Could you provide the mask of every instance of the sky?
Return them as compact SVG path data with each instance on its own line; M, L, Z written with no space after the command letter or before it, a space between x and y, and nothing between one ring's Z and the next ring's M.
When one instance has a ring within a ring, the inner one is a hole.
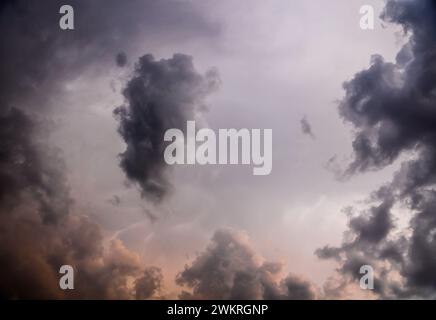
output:
M436 279L432 272L436 247L433 189L436 158L433 150L435 90L434 24L436 11L432 1L393 0L235 1L153 0L111 1L68 1L74 9L74 30L59 29L61 1L50 0L43 3L10 0L0 7L1 26L8 36L0 57L2 69L0 94L1 114L0 261L5 267L0 277L0 295L7 298L188 299L261 299L434 298ZM225 128L273 129L272 173L265 176L253 176L251 166L231 165L166 165L161 156L165 145L162 137L166 128L184 128L187 120L194 120L214 130ZM75 290L63 291L58 288L59 265L71 264L76 272ZM358 267L370 264L375 272L375 290L360 289ZM361 5L371 5L375 11L374 30L360 29Z

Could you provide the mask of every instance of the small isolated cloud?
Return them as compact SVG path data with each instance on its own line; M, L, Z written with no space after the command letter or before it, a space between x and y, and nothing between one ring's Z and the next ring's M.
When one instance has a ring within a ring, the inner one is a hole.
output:
M302 133L311 137L311 138L315 138L315 136L312 130L312 128L309 122L306 117L305 115L300 121L301 129Z

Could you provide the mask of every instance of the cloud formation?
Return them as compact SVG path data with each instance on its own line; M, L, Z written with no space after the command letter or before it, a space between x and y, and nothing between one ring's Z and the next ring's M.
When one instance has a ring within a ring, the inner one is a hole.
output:
M302 133L311 137L311 138L315 138L315 136L312 130L311 124L309 122L306 117L305 115L300 121L301 129Z
M161 290L163 285L163 276L160 269L156 267L148 267L143 271L143 275L135 281L136 299L147 299L151 297Z
M1 112L0 121L0 142L1 146L0 161L0 243L0 261L2 265L0 276L0 297L5 298L74 298L109 299L150 298L160 287L162 277L158 268L147 268L143 272L143 267L138 255L130 251L117 239L105 245L101 228L84 215L74 212L65 175L65 167L58 151L46 145L46 133L40 129L45 121L36 121L19 109L13 108ZM61 291L58 284L60 265L69 264L75 269L75 291ZM129 285L129 279L137 279L135 288Z
M127 299L136 297L149 298L156 293L162 280L159 269L144 270L138 255L130 251L118 239L105 244L102 229L84 214L75 212L66 177L66 168L61 156L61 152L47 143L51 127L49 107L53 106L56 92L61 91L65 82L83 72L84 67L100 59L106 50L110 51L125 41L112 41L115 33L133 29L135 24L114 25L111 17L106 16L107 10L115 10L120 2L102 1L91 2L70 1L78 14L77 29L71 33L62 33L58 27L59 1L47 1L42 4L29 1L10 1L0 6L1 28L8 36L7 44L0 53L1 76L0 104L0 261L2 268L0 275L0 297L10 299L30 298L34 299L55 298ZM59 267L65 264L72 265L75 270L75 290L65 292L59 288ZM130 285L136 279L137 286Z
M436 40L436 2L428 0L420 1L388 0L382 16L385 21L401 25L411 35L409 40L398 53L394 63L387 62L379 55L374 55L369 68L358 73L344 85L345 97L339 107L340 113L345 121L352 124L356 132L353 143L354 159L346 171L347 175L386 167L403 155L407 155L410 160L405 160L390 182L372 194L369 201L378 204L350 220L350 228L342 245L338 248L326 247L317 251L320 257L338 259L343 273L356 278L359 264L373 264L377 275L376 292L382 297L436 297L435 259L436 241L434 231L436 227L436 195L434 190L436 179ZM413 216L409 225L410 230L400 231L395 225L392 211L394 205L404 206Z
M244 233L229 229L222 229L215 232L210 243L204 252L200 253L198 257L177 276L176 283L191 288L192 292L184 291L181 295L181 299L292 299L297 300L314 299L316 295L316 289L311 283L291 274L282 280L278 279L282 268L280 263L264 261L253 249L247 237Z
M0 54L1 75L0 104L13 100L22 107L26 106L31 109L42 108L51 92L62 92L64 81L73 79L89 69L106 71L106 68L98 68L105 64L113 65L113 57L122 50L128 53L135 48L139 38L143 41L170 41L175 38L182 37L189 39L214 36L219 32L218 26L211 24L187 2L167 0L153 1L133 0L126 2L114 0L72 0L67 3L74 8L75 26L74 31L64 31L59 28L59 9L64 3L58 0L47 0L42 4L34 1L20 0L3 1L0 10L0 28L9 37ZM27 102L30 96L32 102Z
M2 265L0 276L0 297L7 298L97 298L103 299L132 298L139 293L128 285L128 278L137 278L141 277L142 267L139 256L125 248L119 240L112 241L109 245L104 245L101 228L84 215L73 213L72 203L64 173L65 168L58 152L46 145L38 127L23 111L13 108L3 112L0 121L1 126L0 133L1 148L0 165L0 226L0 261ZM75 291L62 291L59 287L59 267L65 264L72 265L75 270ZM149 297L157 290L151 281L146 282L142 281L139 288L141 298ZM146 284L152 285L146 290Z
M167 175L167 165L164 160L164 150L167 144L163 139L165 131L172 128L176 128L185 132L187 120L194 120L206 109L205 102L206 96L216 89L219 83L219 79L216 70L209 70L204 76L195 70L192 57L182 54L174 54L172 58L168 59L155 60L152 55L146 54L140 58L136 65L134 75L128 82L124 90L126 104L115 109L114 113L120 122L119 131L126 144L126 149L121 155L121 166L129 179L139 185L143 196L156 201L161 200L171 187Z

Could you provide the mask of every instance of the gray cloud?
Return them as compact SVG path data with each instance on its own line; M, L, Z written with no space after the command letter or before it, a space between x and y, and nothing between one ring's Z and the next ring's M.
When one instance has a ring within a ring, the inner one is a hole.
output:
M41 124L31 120L28 115L16 108L3 108L0 115L0 146L1 150L0 155L0 207L3 215L7 215L9 210L20 202L21 191L25 191L38 201L43 220L49 222L57 222L59 212L66 212L71 202L68 196L68 188L63 173L65 169L58 152L46 146L42 141L46 137L37 126Z
M281 281L277 279L282 268L282 264L270 262L263 262L261 258L253 249L244 234L230 229L223 229L216 232L207 248L188 266L177 276L176 283L191 288L192 292L183 291L180 298L190 299L314 299L316 295L316 290L312 284L294 275L290 275Z
M136 288L130 288L128 284L129 277L141 277L142 265L138 256L124 247L119 240L112 241L108 247L104 247L102 231L99 226L83 215L74 213L64 172L65 168L58 152L45 144L45 134L41 134L37 124L41 124L31 119L23 112L17 109L10 109L0 117L0 139L1 143L0 166L0 221L1 225L0 240L0 261L2 268L0 275L0 296L4 298L72 298L126 299L138 296L142 298L150 297L156 290L152 287L145 291L146 282L140 279ZM75 290L63 291L58 287L60 265L70 264L76 269ZM147 270L142 279L148 275Z
M205 110L205 97L218 87L219 81L216 71L211 70L202 75L196 71L193 64L192 57L181 54L176 54L170 59L155 60L152 55L148 54L140 58L136 65L134 74L127 84L124 90L126 105L117 108L114 112L120 123L119 131L127 145L126 149L121 155L121 166L130 180L140 185L142 191L142 195L154 200L160 200L168 191L170 185L167 175L166 165L163 155L166 144L163 139L166 129L177 128L186 132L186 121L198 119L198 114Z
M130 251L118 239L105 244L103 240L103 230L83 213L75 212L66 177L66 168L59 150L47 144L51 126L50 111L57 92L61 92L65 81L76 77L96 62L112 62L114 52L131 40L126 36L145 26L135 22L128 10L121 10L125 4L117 1L71 1L76 13L76 30L69 32L60 31L58 24L59 1L47 1L42 4L28 1L9 1L0 8L0 26L9 39L0 54L1 75L0 102L0 242L0 262L2 266L0 277L0 297L5 298L63 298L112 299L149 298L157 292L160 281L158 268L144 270L138 255ZM171 6L169 2L143 2L135 1L130 3L137 18L141 18L139 12L156 16L156 10L162 10L160 17L171 25L176 25L177 10L189 13L189 7ZM59 267L64 264L71 264L75 269L75 291L61 291L58 285ZM181 33L188 26L196 25L198 18L191 21L180 21ZM130 279L136 280L136 287L129 284ZM195 13L186 16L193 18Z
M435 203L436 199L434 192L436 168L436 108L436 57L435 53L436 37L436 4L432 1L415 1L389 0L381 17L386 21L402 25L405 31L411 34L410 40L398 54L395 63L386 62L380 55L373 56L371 66L367 69L356 74L353 79L345 84L345 97L340 105L340 113L345 121L352 124L356 132L353 144L355 158L348 168L346 174L352 174L382 168L392 163L403 154L413 155L411 160L403 162L400 169L394 176L392 182L381 188L369 200L380 203L369 211L350 220L349 234L340 248L325 247L317 252L320 257L337 259L340 263L342 272L355 276L358 264L375 264L378 275L376 289L381 297L434 297L436 293L436 279L434 275L436 242L433 230L436 226ZM411 234L397 232L392 221L392 206L397 203L405 206L413 215L410 225ZM395 271L400 275L400 279L393 279L387 276ZM388 263L389 267L378 265L382 261Z
M358 241L362 241L372 243L377 243L386 238L386 237L393 226L391 215L391 210L393 203L393 197L382 198L382 203L371 208L367 213L363 213L356 217L351 218L349 222L349 226L353 233L358 237Z
M124 67L127 63L127 56L125 52L121 52L117 54L115 59L117 66L122 67Z
M189 39L214 36L219 32L219 28L205 20L188 2L170 0L154 1L133 0L128 2L113 0L98 0L94 1L72 0L67 3L74 8L75 18L75 30L64 31L59 28L59 8L65 3L58 0L46 0L43 5L33 1L17 0L2 3L0 26L4 33L8 35L8 40L0 52L0 63L2 71L0 78L2 85L0 89L0 102L3 106L6 101L13 101L21 107L26 106L31 109L40 108L47 103L46 98L50 93L62 91L64 82L59 80L73 79L87 70L105 63L109 65L113 63L113 57L122 50L128 53L138 42L138 37L142 42L163 41L170 41L182 37ZM32 103L28 102L28 97L32 97ZM108 70L102 68L97 70Z
M148 267L143 271L143 276L135 281L136 299L147 299L151 297L157 293L162 288L163 282L163 277L160 269L155 267Z
M315 136L313 133L312 128L309 122L306 117L305 115L300 121L301 129L302 133L309 136L313 138L315 138Z
M76 298L109 299L148 298L156 293L162 280L158 268L143 268L138 256L124 247L117 239L106 245L103 240L103 230L83 214L75 212L66 177L66 168L61 157L61 152L47 143L51 128L50 111L66 107L58 104L56 97L62 93L67 82L81 76L85 72L102 72L112 65L114 55L122 49L128 52L137 42L138 36L143 41L154 41L159 29L159 41L168 41L180 37L201 37L216 34L217 27L208 23L187 2L171 1L130 1L100 0L94 1L72 0L67 3L75 9L75 31L62 31L59 27L59 7L65 3L57 0L46 0L43 4L33 1L3 1L0 7L0 27L8 39L0 53L0 151L0 242L0 262L2 266L0 277L0 297L5 298ZM71 292L61 291L58 286L59 266L70 263L76 270L75 289ZM126 64L124 56L118 56L118 65ZM128 282L133 279L137 281L133 287Z

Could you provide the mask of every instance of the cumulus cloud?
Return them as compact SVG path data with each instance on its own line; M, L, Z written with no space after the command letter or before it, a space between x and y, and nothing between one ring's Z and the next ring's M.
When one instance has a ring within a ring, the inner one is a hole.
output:
M136 65L134 75L128 82L124 90L126 105L116 108L114 112L120 122L119 131L126 144L126 149L121 155L121 166L129 179L141 187L142 195L154 200L160 200L167 193L170 186L167 174L167 166L164 160L164 150L166 146L164 139L164 134L167 129L176 128L185 132L187 120L196 120L199 114L205 110L205 97L218 87L219 80L216 70L209 70L204 76L195 70L192 57L182 54L174 54L172 58L168 59L155 60L152 55L146 54L140 58Z
M191 292L185 291L181 294L181 298L188 299L294 299L298 300L307 299L314 299L316 295L316 289L312 284L294 275L290 275L283 279L279 280L282 264L266 261L253 250L248 238L244 233L229 229L222 229L215 232L206 250L198 255L198 257L177 276L176 283L191 288Z
M370 67L356 74L352 80L345 83L345 97L339 107L340 113L345 121L352 124L356 132L353 143L354 159L347 170L346 175L382 168L392 163L402 155L408 155L409 160L404 161L390 182L371 195L370 201L376 203L373 208L351 219L350 228L342 245L338 248L326 247L317 251L320 257L338 259L343 274L356 276L359 264L374 264L377 276L376 290L381 297L434 297L436 293L435 261L436 241L434 231L436 227L435 185L436 169L436 53L436 5L434 1L417 1L389 0L381 17L386 21L399 24L411 35L409 40L399 52L394 63L387 62L379 55L373 56ZM392 209L395 204L402 205L413 215L408 230L402 232L396 228L393 219Z

